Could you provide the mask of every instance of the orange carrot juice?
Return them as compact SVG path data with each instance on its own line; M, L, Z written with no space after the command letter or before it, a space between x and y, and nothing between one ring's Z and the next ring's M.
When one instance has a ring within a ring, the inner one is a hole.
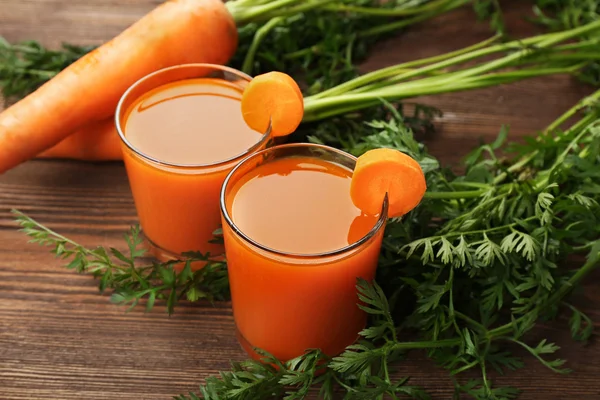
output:
M256 347L266 350L282 361L301 355L306 349L319 348L328 355L335 355L354 342L366 322L366 314L359 309L356 285L357 276L371 281L375 274L387 210L386 205L379 216L367 216L353 205L350 196L351 177L356 158L330 147L306 144L292 144L273 147L250 156L233 169L224 183L221 195L221 209L235 323L242 346L255 358L252 349Z
M240 103L243 90L251 78L236 71L222 66L202 65L184 65L155 72L132 86L123 97L117 111L117 126L122 140L124 160L142 230L160 259L175 258L185 251L199 251L213 255L222 255L222 246L209 243L213 238L213 232L220 226L219 205L219 192L226 175L243 156L266 146L268 134L254 131L247 126L242 117Z

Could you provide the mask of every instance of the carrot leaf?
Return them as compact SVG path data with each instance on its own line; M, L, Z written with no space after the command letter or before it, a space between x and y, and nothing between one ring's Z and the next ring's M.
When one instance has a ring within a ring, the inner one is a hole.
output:
M89 249L57 233L17 210L12 211L23 232L31 238L31 242L51 247L52 253L64 260L68 261L66 268L93 275L99 282L99 291L112 290L111 302L128 306L130 310L142 301L146 301L146 311L150 311L154 306L156 301L162 301L167 310L168 314L172 314L179 299L186 297L190 302L205 299L211 301L229 299L229 287L225 263L211 260L210 254L194 252L185 253L180 260L175 260L159 263L145 257L145 250L139 226L133 226L125 236L125 241L128 247L129 255L115 248L106 249L102 247ZM192 262L206 262L207 266L197 271L192 271L190 266ZM176 270L175 266L182 263L186 266L180 271Z
M0 87L2 91L2 96L9 101L21 98L29 94L69 65L94 48L93 46L77 46L65 43L60 50L49 50L36 41L31 40L13 44L0 37Z

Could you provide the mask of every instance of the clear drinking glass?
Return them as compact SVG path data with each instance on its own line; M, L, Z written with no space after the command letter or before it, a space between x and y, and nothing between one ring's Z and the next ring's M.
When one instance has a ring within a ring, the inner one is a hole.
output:
M226 176L237 163L246 156L267 146L270 140L270 132L265 132L258 140L249 147L229 158L204 164L191 164L168 162L143 152L128 140L127 119L131 108L140 97L153 90L175 82L199 78L210 78L214 80L221 80L229 86L239 88L240 94L251 79L251 77L237 70L223 66L207 64L187 64L163 69L146 76L130 87L122 97L116 111L116 126L122 142L123 156L137 212L142 230L150 245L153 255L162 260L178 258L182 252L199 251L213 255L222 255L224 250L221 244L209 243L214 240L213 232L220 227L219 194L221 186ZM215 115L205 122L199 121L197 135L218 134L218 122L232 117L230 115ZM163 118L173 118L166 114ZM241 104L238 110L241 116Z
M221 193L221 203L222 222L234 316L238 338L243 348L253 357L259 358L252 348L260 348L269 352L282 362L303 354L307 349L318 348L330 356L338 354L357 339L359 331L364 328L368 315L357 306L359 302L356 288L357 276L369 281L374 278L386 220L388 203L386 198L376 223L367 234L348 246L317 254L294 254L278 251L264 246L240 230L233 219L231 209L235 195L231 188L257 167L288 157L306 157L340 165L350 170L355 169L356 157L331 147L312 144L288 144L268 148L247 157L231 171L225 180ZM286 204L271 203L271 207L286 207ZM287 175L283 170L279 179L284 179Z

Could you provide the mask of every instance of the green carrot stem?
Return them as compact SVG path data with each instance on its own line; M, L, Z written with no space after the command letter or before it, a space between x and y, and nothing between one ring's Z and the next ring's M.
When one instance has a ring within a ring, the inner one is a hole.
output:
M312 97L305 98L305 121L311 121L356 110L374 105L380 99L395 101L409 97L435 94L486 87L532 77L560 73L574 73L586 64L567 64L566 66L553 68L541 67L501 73L489 73L521 61L534 52L595 30L600 29L600 21L596 21L580 27L552 34L540 35L524 39L477 49L469 52L461 51L455 56L415 70L399 73L400 67L407 64L388 68L368 74ZM517 47L518 50L499 59L491 61L463 70L397 84L392 84L396 81L412 78L500 51L504 51ZM384 81L379 81L395 73L395 76Z
M381 24L374 28L363 31L357 33L356 37L369 37L396 30L430 19L462 5L468 3L468 1L462 0L454 0L445 6L430 12L419 14L413 17L389 23ZM320 52L323 47L322 43L287 54L283 56L284 59L291 60L298 59L313 53L316 54ZM338 35L337 39L346 40L346 38ZM289 10L290 14L294 10L299 10L299 7ZM271 15L277 15L275 13Z
M470 61L474 59L515 48L522 48L558 35L556 32L552 34L540 35L523 39L481 48L481 44L477 44L473 46L477 49L471 52L466 49L455 51L456 55L449 58L444 58L425 67L415 70L394 76L390 83L403 81L420 76L428 72L438 70ZM394 71L394 67L392 66L366 75L366 78L359 77L339 86L341 87L357 87L357 80L360 85L393 75ZM448 80L463 76L471 76L483 73L481 66L478 70L474 67L467 70L464 70L459 74L448 76ZM336 87L322 93L317 96L324 97L334 93L342 92ZM519 58L513 54L508 60L501 59L500 66L507 64ZM487 67L487 70L495 69ZM490 61L483 66L490 64ZM495 40L495 38L489 40Z
M568 110L559 117L544 130L544 134L548 135L553 133L557 129L565 122L581 110L591 105L600 99L600 90L597 91L583 99ZM507 171L500 174L494 179L494 184L499 184L505 180L509 173L513 173L518 171L525 167L530 161L536 158L539 153L539 150L535 150L522 158L517 162L510 166ZM600 110L593 108L594 111L588 114L581 119L570 128L569 127L568 132L575 133L579 133L600 117ZM553 139L556 141L560 139L558 136ZM542 140L539 135L536 140Z
M274 28L282 23L286 20L285 17L275 17L259 28L254 35L253 40L247 53L242 66L242 71L249 75L251 75L256 53L260 45L264 39Z
M584 129L591 123L596 121L600 116L598 110L593 110L595 111L587 115L572 126L569 130L570 131L574 133Z
M499 73L490 73L480 76L464 77L462 79L459 72L450 72L443 74L439 74L417 80L395 84L395 79L391 79L383 82L374 84L354 90L347 94L367 93L377 91L380 95L386 90L397 87L400 85L405 89L413 87L422 88L428 86L438 86L443 85L448 82L455 83L461 80L466 81L466 79L489 80L491 85L496 84L513 82L511 81L532 77L564 73L575 73L583 67L585 63L570 65L559 67L552 67L546 68L540 67L524 69Z
M390 343L389 347L391 351L407 350L412 349L426 349L448 347L452 347L461 343L460 339L444 339L440 340L429 341L415 342L402 342Z
M270 17L285 16L290 16L299 14L313 9L320 8L326 10L328 9L327 4L334 2L339 0L317 0L315 1L307 1L301 2L301 4L297 6L291 7L287 9L283 9L277 10L269 14Z
M483 88L502 83L508 83L535 76L541 76L562 73L572 73L573 67L567 68L556 68L538 69L514 71L477 76L453 81L443 78L433 77L399 84L365 93L351 93L327 98L315 99L308 96L305 100L305 115L304 122L313 121L365 108L376 104L382 99L389 101L397 101L405 98Z
M467 187L489 189L490 185L485 183L471 182L454 181L449 183L450 186L459 187Z
M232 15L238 26L252 22L259 19L265 19L269 20L273 17L269 13L295 3L297 3L301 0L275 0L265 4L251 5L248 3L239 3L235 1L227 2L226 6Z
M446 6L454 2L454 0L435 0L422 6L414 7L397 7L393 8L375 7L365 7L342 4L337 4L328 6L327 9L334 11L350 12L360 14L384 17L413 15L435 10L439 7ZM470 1L462 1L463 4L466 4Z
M600 98L600 90L597 91L581 100L576 104L564 113L546 128L544 132L549 133L555 130L566 121L573 116L582 109L588 107L594 103L598 102Z
M365 74L320 93L310 97L316 99L344 93L356 88L361 87L373 82L381 80L386 78L395 76L399 73L415 73L418 71L422 71L421 74L425 74L432 71L413 70L411 68L442 61L486 47L500 38L500 35L496 35L483 41L462 49L440 55L407 62L385 68Z
M585 40L582 40L578 42L565 44L563 45L557 46L557 49L562 50L560 51L567 50L578 50L584 48L597 49L600 44L600 40L596 39L589 39Z
M424 21L462 6L471 2L466 0L455 0L448 3L448 4L436 9L416 15L412 18L407 19L388 24L382 25L368 29L359 33L358 37L368 37L377 35L402 28L416 23Z
M520 50L506 56L500 59L491 61L482 65L470 69L457 76L470 76L482 74L490 71L504 67L512 62L531 54L541 48L549 47L553 45L582 35L589 32L600 29L600 20L569 30L560 32L552 36L544 38L536 44L533 48L525 47Z
M487 189L478 189L480 190L460 191L438 192L439 191L433 192L426 192L424 195L425 198L432 199L458 199L475 198L479 197L487 192Z

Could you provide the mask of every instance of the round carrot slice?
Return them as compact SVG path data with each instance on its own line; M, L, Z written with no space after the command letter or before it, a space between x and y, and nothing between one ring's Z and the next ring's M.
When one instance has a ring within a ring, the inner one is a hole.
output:
M250 128L260 132L266 132L270 122L272 136L285 136L295 131L302 120L304 112L304 106L302 94L297 84L289 75L279 72L270 72L254 77L243 92L241 104L243 118Z
M388 217L397 217L405 214L415 208L421 201L426 190L426 183L423 171L417 161L405 154L397 150L386 148L381 148L368 151L359 157L353 172L351 184L351 198L355 206L364 212L373 215L380 213L386 193L388 194Z

